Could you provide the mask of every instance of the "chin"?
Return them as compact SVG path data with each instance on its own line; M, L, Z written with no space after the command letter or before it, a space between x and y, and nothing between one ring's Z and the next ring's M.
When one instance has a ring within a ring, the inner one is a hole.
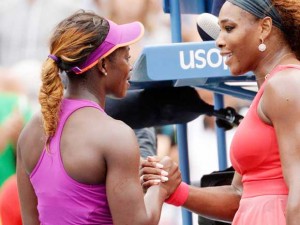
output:
M110 95L111 96L113 96L113 98L118 98L116 99L124 98L126 96L127 92L127 88L121 88L123 89L119 88L121 89L116 89L111 92Z
M118 98L124 98L126 96L127 92L128 91L125 91L115 94L115 97Z
M125 94L117 93L110 93L112 94L107 94L108 97L114 99L120 99L125 97L126 93Z
M118 98L124 98L126 96L126 92L125 94L119 95Z
M243 75L248 72L246 71L236 70L233 68L231 69L230 67L230 71L233 77L234 76L238 76Z

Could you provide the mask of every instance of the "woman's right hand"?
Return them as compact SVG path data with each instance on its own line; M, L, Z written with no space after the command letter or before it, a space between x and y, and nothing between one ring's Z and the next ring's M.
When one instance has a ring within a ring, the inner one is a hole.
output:
M176 189L181 182L182 181L181 177L181 173L179 169L178 164L172 161L170 157L165 156L161 160L157 157L151 156L141 162L140 171L140 178L141 184L145 192L150 186L160 184L161 182L162 187L165 188L168 194L167 197L171 195Z

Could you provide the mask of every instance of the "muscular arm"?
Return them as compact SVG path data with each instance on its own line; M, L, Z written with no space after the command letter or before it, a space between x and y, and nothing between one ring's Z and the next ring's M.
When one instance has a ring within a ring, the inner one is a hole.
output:
M279 147L283 173L287 185L289 189L289 193L287 205L287 212L286 216L288 225L295 225L299 223L300 219L300 178L299 180L300 169L300 101L299 97L300 93L298 84L300 83L299 77L300 75L299 70L285 70L271 79L266 86L264 94L261 102L262 110L275 129Z
M30 181L28 173L26 171L24 163L24 159L22 156L22 147L29 137L25 136L28 134L27 130L28 130L30 126L34 126L33 122L31 121L24 129L22 132L20 137L18 141L17 152L17 170L16 168L17 176L17 180L20 202L22 218L23 225L39 225L40 223L38 218L37 203L37 198L34 191ZM33 132L30 132L30 135L33 135ZM30 158L33 158L32 154Z
M231 185L212 187L199 188L190 186L189 192L189 196L187 200L183 206L188 209L192 211L205 217L210 218L215 220L226 221L231 222L239 206L239 202L241 197L242 190L241 177L239 174L235 173L233 180Z
M110 140L107 146L107 149L104 154L107 166L107 170L106 185L109 204L115 225L144 225L153 225L158 223L163 202L167 195L167 192L159 184L150 188L145 196L144 195L140 184L138 172L139 170L139 154L138 145L133 131L126 125L120 122L112 122L115 124L111 127Z
M187 199L183 206L184 207L196 213L208 218L221 221L232 221L233 218L239 206L239 202L241 198L242 191L242 187L241 176L236 172L232 181L231 185L212 187L201 188L197 187L189 186L189 194ZM140 175L143 175L143 187L146 188L154 184L151 182L155 179L159 179L159 175L161 174L161 170L154 165L153 162L158 162L158 159L151 159L146 160L142 162L142 166L140 170ZM169 181L165 183L169 191L172 193L174 192L174 185L170 182L175 178L169 175ZM164 159L169 161L168 164L174 164L169 157L169 159Z

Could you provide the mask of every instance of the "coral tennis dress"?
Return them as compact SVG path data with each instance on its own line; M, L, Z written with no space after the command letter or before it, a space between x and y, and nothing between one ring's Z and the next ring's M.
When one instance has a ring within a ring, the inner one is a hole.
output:
M64 125L71 114L77 110L84 107L92 107L98 109L103 112L99 105L91 101L85 100L79 100L63 99L61 107L60 121L56 132L50 143L50 152L48 152L44 149L38 163L30 176L30 179L38 199L38 206L39 218L42 225L112 225L113 223L108 203L105 184L93 185L83 184L78 182L70 177L65 170L61 156L60 149L60 141Z
M242 175L243 191L242 198L240 202L240 206L233 221L232 225L286 225L286 220L285 215L288 192L288 190L283 177L277 140L274 128L261 120L258 115L257 110L259 101L264 91L265 84L272 76L278 72L288 68L295 68L300 70L300 65L280 65L275 68L261 87L254 99L246 115L236 132L232 141L230 153L231 162L235 170Z

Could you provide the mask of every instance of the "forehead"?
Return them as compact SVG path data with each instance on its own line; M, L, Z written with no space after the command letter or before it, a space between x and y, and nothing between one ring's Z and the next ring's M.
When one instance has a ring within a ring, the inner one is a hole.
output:
M123 46L125 47L120 47L118 48L109 55L111 58L116 58L116 57L118 58L123 57L129 54L129 50L130 50L129 46Z
M222 7L220 11L219 18L219 23L221 24L228 21L239 23L240 22L245 22L253 20L255 17L246 11L235 5L227 1L226 1Z
M129 46L125 46L117 48L114 52L116 54L123 54L129 51L130 47L129 49Z
M129 53L130 47L129 46L126 46L118 48L119 54L125 54Z

